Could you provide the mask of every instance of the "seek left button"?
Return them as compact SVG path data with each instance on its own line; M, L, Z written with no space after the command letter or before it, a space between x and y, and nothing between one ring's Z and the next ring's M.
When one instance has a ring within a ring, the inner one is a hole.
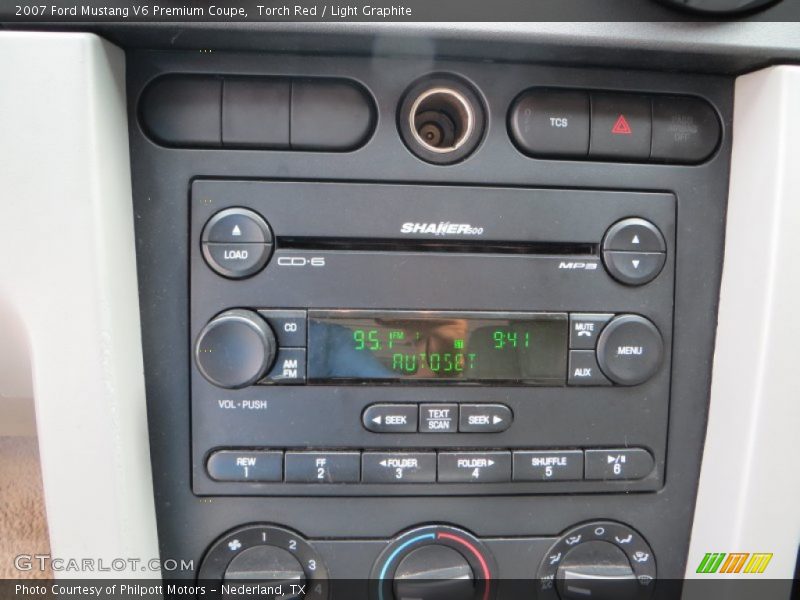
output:
M212 453L207 462L207 471L209 476L216 481L259 482L281 482L283 477L283 452L279 451L218 450Z
M418 413L418 406L414 404L374 404L366 408L362 416L363 426L368 430L377 433L412 433L417 431Z

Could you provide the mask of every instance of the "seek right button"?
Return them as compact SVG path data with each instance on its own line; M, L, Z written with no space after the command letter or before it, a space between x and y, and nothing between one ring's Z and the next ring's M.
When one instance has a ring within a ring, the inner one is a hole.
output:
M621 449L585 449L585 480L636 480L644 478L652 472L655 463L653 457L647 450L640 448L625 448Z
M478 433L495 433L504 431L510 427L513 418L511 410L507 406L500 404L460 404L459 431L463 432Z

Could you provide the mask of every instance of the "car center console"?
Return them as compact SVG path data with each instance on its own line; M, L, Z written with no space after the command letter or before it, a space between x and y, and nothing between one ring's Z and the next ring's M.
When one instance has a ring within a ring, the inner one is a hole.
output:
M732 80L724 77L522 64L388 58L134 51L128 57L128 91L140 290L153 464L162 556L193 558L196 569L179 575L202 583L279 581L304 587L300 597L336 598L336 582L359 582L354 593L375 598L485 598L508 595L503 581L523 581L537 597L572 598L603 594L607 578L618 579L615 598L649 597L663 580L683 577L704 436L720 276L731 136Z

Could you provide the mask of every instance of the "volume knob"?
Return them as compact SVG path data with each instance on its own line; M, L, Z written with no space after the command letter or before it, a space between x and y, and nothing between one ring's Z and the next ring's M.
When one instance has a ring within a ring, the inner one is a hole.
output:
M207 380L216 386L234 389L248 386L259 380L274 362L276 351L276 342L274 334L267 323L256 312L243 309L233 309L224 312L212 319L199 334L195 348L195 358L198 369Z

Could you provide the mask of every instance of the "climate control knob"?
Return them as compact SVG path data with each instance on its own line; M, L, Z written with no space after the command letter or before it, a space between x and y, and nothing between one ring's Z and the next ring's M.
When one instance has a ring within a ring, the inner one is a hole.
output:
M624 600L637 597L638 584L628 558L622 550L613 544L603 541L589 541L569 550L561 561L556 574L557 589L560 597L565 600L575 600L584 598L588 595L595 600Z
M394 574L394 596L398 599L418 598L428 600L469 600L473 596L475 584L473 572L466 558L456 550L443 545L428 545L413 550L400 561Z
M589 598L604 600L646 600L652 593L656 572L655 560L651 548L641 535L628 526L613 521L596 521L577 526L564 533L549 550L539 567L537 578L541 583L540 598L544 600L571 600Z
M448 526L434 525L411 530L393 540L383 551L374 565L371 579L375 581L377 586L374 600L405 600L413 598L423 600L488 600L492 594L496 569L491 555L479 540L465 531Z
M243 526L226 534L213 543L203 559L198 575L198 580L204 582L208 591L207 597L213 600L236 597L257 598L265 600L326 600L328 593L328 573L321 559L311 545L296 532L277 526L256 524ZM223 583L227 589L222 588Z
M274 594L261 594L258 598L270 596L284 600L291 600L302 597L302 592L306 580L303 568L299 561L287 550L272 545L257 545L249 548L240 553L233 559L225 570L224 579L225 583L234 585L238 582L257 583L264 584L281 592Z
M273 364L276 352L276 340L273 332L265 320L255 312L243 309L233 309L224 312L212 319L199 334L195 348L195 358L198 369L207 380L217 386L230 389L245 387L258 381Z

